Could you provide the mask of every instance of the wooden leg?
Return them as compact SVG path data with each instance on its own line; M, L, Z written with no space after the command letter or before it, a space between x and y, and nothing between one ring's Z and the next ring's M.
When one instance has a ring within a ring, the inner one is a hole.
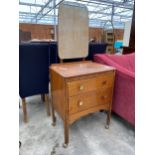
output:
M111 111L110 109L107 113L107 119L105 128L108 129L109 129L110 122L111 116Z
M64 142L63 147L66 148L67 148L69 141L69 126L67 122L68 121L64 121Z
M26 101L24 97L22 100L23 115L25 116L23 116L25 124L26 123L28 122L27 117L27 112L26 105Z
M55 109L54 111L54 108L53 101L51 99L51 105L52 117L52 126L55 126L56 124Z
M41 98L44 103L45 101L45 94L41 94Z
M50 116L50 112L49 99L48 94L43 95L45 96L45 103L47 114L47 116Z

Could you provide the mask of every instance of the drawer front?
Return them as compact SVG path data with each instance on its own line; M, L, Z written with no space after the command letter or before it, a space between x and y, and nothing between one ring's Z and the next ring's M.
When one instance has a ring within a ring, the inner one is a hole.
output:
M78 80L70 82L67 83L68 91L69 96L73 96L79 94L85 93L86 92L95 90L100 89L106 89L110 87L112 87L113 83L113 80L114 76L113 72L109 72L111 73L105 73L96 77L91 78L87 79Z
M111 104L112 92L112 88L110 88L106 90L100 90L88 92L84 94L82 94L75 96L69 97L69 113L72 114L88 109L97 105L105 105L105 109L108 109L110 102Z

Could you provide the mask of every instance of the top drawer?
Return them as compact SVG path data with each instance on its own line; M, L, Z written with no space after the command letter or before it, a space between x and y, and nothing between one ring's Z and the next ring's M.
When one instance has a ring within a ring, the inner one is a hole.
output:
M87 78L85 79L78 80L70 82L67 82L67 85L69 96L71 96L79 94L86 92L95 90L100 89L105 89L113 86L113 82L114 74L113 72L107 72L109 73L105 73L92 78L88 77L88 80Z

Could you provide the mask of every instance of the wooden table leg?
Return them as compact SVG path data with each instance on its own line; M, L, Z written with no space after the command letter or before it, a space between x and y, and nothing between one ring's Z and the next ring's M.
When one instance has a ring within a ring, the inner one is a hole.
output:
M66 148L67 148L69 141L69 125L65 119L64 124L64 142L63 147Z
M54 107L52 99L51 100L51 105L52 117L52 126L55 126L56 124L56 119Z
M22 102L23 114L23 119L26 124L28 122L27 115L26 102L25 98L22 98Z
M49 99L48 94L45 94L45 104L46 108L47 116L50 116L50 112Z
M41 94L41 98L44 103L45 101L45 94Z
M110 122L111 116L111 111L110 109L107 113L107 119L105 128L108 129L109 129Z

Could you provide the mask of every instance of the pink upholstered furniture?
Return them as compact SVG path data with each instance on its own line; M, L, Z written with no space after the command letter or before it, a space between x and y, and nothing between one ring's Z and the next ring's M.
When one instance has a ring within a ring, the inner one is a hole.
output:
M117 55L101 54L97 54L94 56L94 60L99 63L108 65L112 66L116 68L116 74L114 92L113 101L113 105L112 110L119 115L124 119L133 125L135 125L135 54L133 53L134 54L121 55Z

